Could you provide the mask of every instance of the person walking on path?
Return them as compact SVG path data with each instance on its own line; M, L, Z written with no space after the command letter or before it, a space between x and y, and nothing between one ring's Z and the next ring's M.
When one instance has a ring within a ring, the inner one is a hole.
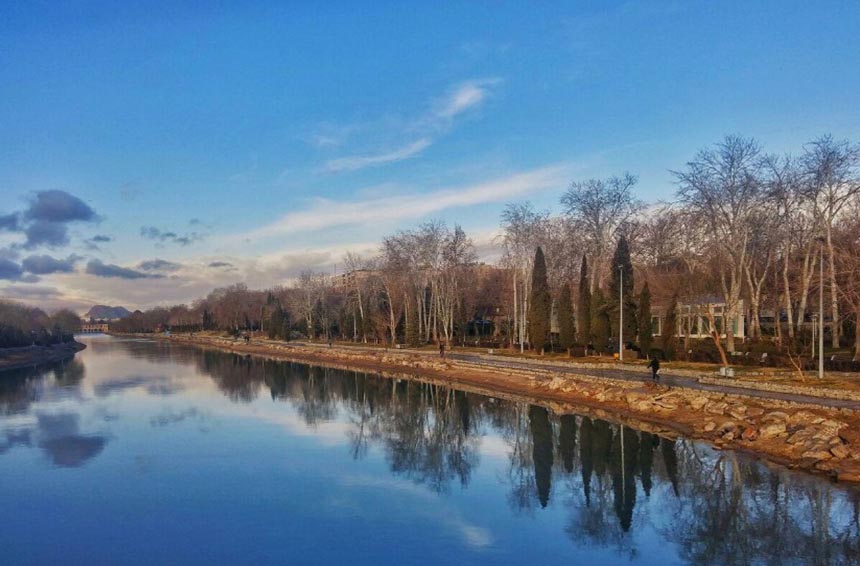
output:
M652 375L652 379L655 383L659 381L659 375L660 363L656 355L654 355L647 366L651 369Z
M440 341L439 344L439 348L440 358L445 359L445 346L444 342Z

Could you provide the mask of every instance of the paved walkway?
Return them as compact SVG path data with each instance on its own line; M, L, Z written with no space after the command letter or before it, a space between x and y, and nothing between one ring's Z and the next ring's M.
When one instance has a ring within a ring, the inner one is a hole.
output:
M474 354L453 353L448 354L449 358L492 367L525 370L537 368L553 371L564 374L578 375L639 382L651 380L650 371L644 367L640 370L613 368L586 368L572 367L568 368L558 364L546 364L536 360L501 359L497 360ZM682 387L697 390L744 395L751 397L773 399L838 408L860 409L860 402L809 395L776 392L724 385L700 383L696 378L661 372L660 383L672 387Z

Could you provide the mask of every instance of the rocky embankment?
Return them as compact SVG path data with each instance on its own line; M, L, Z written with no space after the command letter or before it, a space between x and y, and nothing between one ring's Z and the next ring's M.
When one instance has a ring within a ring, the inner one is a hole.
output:
M8 370L23 368L61 361L72 357L79 351L83 350L86 346L78 342L72 342L47 346L38 346L0 349L0 372Z
M754 453L788 466L826 474L844 481L860 482L860 409L829 407L827 399L798 402L659 385L648 382L623 381L586 375L563 374L544 368L524 370L502 369L472 362L443 360L430 355L399 352L395 350L367 350L351 348L254 341L248 344L220 337L179 335L167 339L249 354L255 354L316 364L424 379L440 380L451 385L464 385L491 394L518 395L553 404L565 403L658 425L688 436L709 441L717 447Z
M688 436L711 441L717 448L730 448L763 455L785 465L826 473L844 481L860 481L860 413L853 409L838 409L815 403L800 403L681 388L667 388L650 384L628 387L621 384L610 387L595 387L578 379L554 378L538 387L565 392L619 411L684 427Z

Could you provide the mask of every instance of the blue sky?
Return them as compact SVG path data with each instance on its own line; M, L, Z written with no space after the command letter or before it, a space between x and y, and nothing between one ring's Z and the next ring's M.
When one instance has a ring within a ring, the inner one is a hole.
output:
M0 2L0 215L26 212L41 192L60 190L86 203L95 215L68 221L69 243L22 248L23 229L0 231L0 258L18 265L34 255L70 260L75 269L34 275L7 265L0 294L51 307L103 302L140 306L195 298L213 286L243 280L256 287L284 282L304 266L331 270L347 248L367 252L385 234L433 216L462 224L480 242L490 241L504 203L529 198L540 207L557 208L558 197L572 180L631 171L639 175L638 196L647 201L673 197L672 174L699 149L732 132L758 138L770 152L800 151L803 143L824 133L858 141L860 129L857 95L860 80L860 6L855 2L773 2L767 2L359 3L140 3L74 3ZM164 277L128 278L119 271L87 268L91 262ZM176 264L165 271L139 268L155 258Z

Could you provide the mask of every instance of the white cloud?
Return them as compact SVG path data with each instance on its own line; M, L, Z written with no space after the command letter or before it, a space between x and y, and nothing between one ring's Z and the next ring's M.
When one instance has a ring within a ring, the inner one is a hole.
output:
M553 165L470 186L446 188L429 192L350 201L335 201L327 199L319 199L306 210L288 213L275 222L245 234L231 236L229 240L250 239L263 239L293 233L306 232L341 226L383 222L417 218L450 208L467 206L491 202L499 202L551 188L559 189L565 185L569 172L569 167L565 165Z
M463 83L451 91L447 98L439 105L436 114L441 118L450 119L483 102L489 94L489 89L501 81L498 79L483 79Z
M354 171L364 168L396 162L415 157L434 143L437 138L450 128L453 120L459 115L479 105L489 96L491 88L499 83L500 79L492 78L467 81L456 86L443 98L439 100L417 120L413 121L408 129L414 136L416 131L422 137L394 150L335 158L326 162L325 170L329 172ZM310 139L316 147L329 147L337 145L342 138L323 133L317 133Z
M432 141L427 138L422 138L403 147L389 152L373 155L359 155L343 157L331 160L326 163L325 169L330 172L358 170L369 166L373 166L405 160L415 156L431 145Z

